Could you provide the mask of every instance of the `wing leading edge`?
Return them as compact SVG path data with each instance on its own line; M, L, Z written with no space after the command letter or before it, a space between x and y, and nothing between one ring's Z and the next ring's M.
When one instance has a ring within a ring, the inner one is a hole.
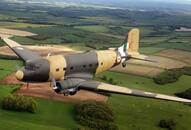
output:
M120 94L125 95L136 96L150 98L165 100L176 101L176 102L191 103L191 100L186 99L173 96L170 96L162 94L153 93L144 91L136 90L124 87L122 87L115 85L111 85L106 83L102 83L97 81L85 81L81 83L80 82L79 87L80 89L84 89L92 91L95 91L106 92Z
M7 45L7 46L15 52L18 57L19 55L19 59L20 58L24 61L26 62L28 60L40 58L40 55L36 54L38 53L35 53L19 44L14 41L11 40L7 38L4 38L3 40Z

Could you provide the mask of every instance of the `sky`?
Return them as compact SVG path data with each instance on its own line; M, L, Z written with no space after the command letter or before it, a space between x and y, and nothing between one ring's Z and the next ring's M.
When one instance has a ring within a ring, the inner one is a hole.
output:
M150 1L158 1L169 2L182 3L191 3L191 0L147 0Z

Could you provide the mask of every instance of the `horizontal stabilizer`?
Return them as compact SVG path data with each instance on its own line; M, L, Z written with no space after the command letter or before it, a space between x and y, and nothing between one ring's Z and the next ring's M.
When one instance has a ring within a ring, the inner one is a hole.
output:
M36 59L41 57L40 55L34 52L33 52L30 50L26 48L14 41L7 38L4 38L3 40L7 45L8 47L14 51L16 55L20 57L22 60L26 62L27 60Z
M136 53L138 54L130 54L129 56L130 58L144 61L153 62L157 62L157 61L149 58L148 56L140 54Z

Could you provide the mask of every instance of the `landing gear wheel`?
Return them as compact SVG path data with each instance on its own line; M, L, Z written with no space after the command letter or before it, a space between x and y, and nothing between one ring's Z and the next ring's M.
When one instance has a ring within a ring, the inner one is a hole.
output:
M125 68L126 67L126 63L122 63L122 67Z

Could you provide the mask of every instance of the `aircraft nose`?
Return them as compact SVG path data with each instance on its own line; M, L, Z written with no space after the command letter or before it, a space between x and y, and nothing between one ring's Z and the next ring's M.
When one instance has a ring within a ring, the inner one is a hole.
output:
M18 70L15 75L16 75L17 80L22 80L24 77L24 72L20 70Z

